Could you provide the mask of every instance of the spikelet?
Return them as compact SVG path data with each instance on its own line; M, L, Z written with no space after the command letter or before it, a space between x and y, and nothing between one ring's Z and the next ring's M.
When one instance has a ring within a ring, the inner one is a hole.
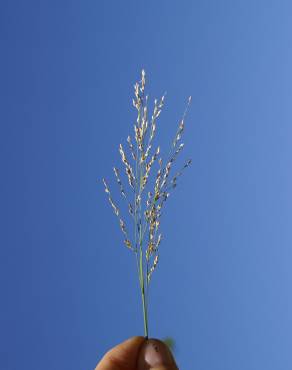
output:
M158 238L156 242L156 250L157 250L161 242L162 236L162 234L159 234Z
M152 241L148 243L148 246L146 252L146 258L148 262L150 258L153 254L158 252L158 248L161 242L162 234L159 234L159 235L156 241Z
M133 104L135 108L139 111L139 110L141 106L141 98L139 94L139 85L137 82L134 86L135 95L136 101L134 98L133 100Z
M184 165L181 170L177 172L171 180L170 183L170 185L173 189L174 188L177 186L176 180L177 182L178 176L179 178L182 174L185 168L189 167L189 166L191 163L191 159L189 159Z
M167 183L167 182L172 165L176 159L177 156L181 151L184 147L184 145L182 142L175 151L169 160L166 166L163 171L164 174L163 177L160 187L161 190Z
M123 164L124 162L126 173L128 178L129 184L133 189L135 185L135 177L132 168L129 163L126 157L125 153L121 144L120 143L119 150L121 157Z
M152 199L152 193L150 192L148 192L148 195L146 204L147 208L150 206Z
M133 250L132 244L131 243L129 239L125 239L124 242L127 247L132 250Z
M126 194L124 189L119 175L119 171L118 168L114 167L113 166L113 170L118 184L120 188L120 191L123 197L126 198Z
M146 70L142 69L141 74L141 87L140 89L141 93L144 93L146 81L145 80L145 71Z
M143 140L145 136L147 131L148 125L148 119L147 121L148 112L147 103L148 97L144 98L146 99L145 104L146 104L143 109L143 114L141 124L141 134Z
M185 109L184 113L179 125L177 132L173 141L173 148L175 148L178 142L181 138L182 134L184 130L184 121L190 105L191 101L191 95L188 99L187 105Z
M141 153L143 150L143 141L142 128L138 127L139 126L134 125L135 137L136 142Z
M121 181L119 172L118 168L114 167L113 168L113 169L117 182L119 186L122 197L127 201L127 198L126 193L123 186L122 181ZM131 203L129 201L128 204L128 210L130 215L133 216L133 207Z
M147 278L148 284L149 284L153 273L157 266L159 258L159 255L157 254L154 259L153 265L152 266L149 272L148 273Z
M134 147L131 141L131 137L129 136L128 135L127 140L131 153L132 157L134 161L136 160L136 156L134 152Z
M158 147L155 153L151 158L149 162L146 164L146 168L145 173L142 179L142 190L144 189L147 183L147 182L151 168L156 160L158 156L160 151L160 147Z
M151 119L151 126L150 133L149 144L151 143L155 135L156 129L157 119L160 115L164 104L165 96L164 94L161 98L159 104L156 98L154 102L154 108L153 113Z
M148 246L146 250L146 261L148 262L152 253L153 253L154 249L154 244L151 240L148 244Z
M118 208L113 201L112 196L111 198L111 193L105 179L103 177L104 188L105 186L105 191L108 195L108 197L110 204L112 207L117 217L119 217L119 213L120 213Z
M131 203L129 201L128 206L128 210L130 215L133 216L134 214L133 207Z

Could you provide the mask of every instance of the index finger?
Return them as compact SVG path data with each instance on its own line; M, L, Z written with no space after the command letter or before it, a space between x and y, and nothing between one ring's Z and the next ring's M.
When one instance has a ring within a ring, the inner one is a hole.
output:
M136 370L137 363L139 351L142 345L146 338L140 336L136 336L129 339L120 344L113 348L104 355L102 359L97 366L95 370Z

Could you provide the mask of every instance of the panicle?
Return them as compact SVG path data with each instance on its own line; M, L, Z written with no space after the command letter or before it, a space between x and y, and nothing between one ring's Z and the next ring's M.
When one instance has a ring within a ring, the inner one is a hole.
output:
M119 151L125 170L129 185L132 189L134 193L133 203L129 203L121 178L118 168L113 168L116 180L119 186L122 197L127 200L129 214L133 217L134 221L135 240L132 243L128 235L126 225L120 214L120 210L113 201L110 190L104 178L103 180L105 191L108 195L109 202L119 220L120 228L124 236L124 244L142 258L146 258L145 266L147 269L144 276L140 277L140 284L144 283L144 278L147 286L150 281L153 273L157 266L159 258L159 248L162 238L160 231L160 224L163 207L171 192L177 185L177 181L185 169L192 163L189 159L178 172L171 178L170 174L179 154L184 149L184 143L181 142L185 127L185 119L191 101L191 97L189 97L186 108L180 121L174 138L171 143L171 150L165 162L159 157L160 153L160 146L154 151L154 141L157 129L157 122L165 103L165 93L159 100L155 98L154 103L153 110L148 108L148 95L145 94L146 80L146 75L144 69L141 72L141 79L134 86L134 92L133 105L137 111L137 117L134 126L134 131L133 144L130 135L127 138L129 153L133 160L130 164L122 145L119 145ZM144 198L144 193L149 185L149 179L156 162L158 162L158 168L152 190L148 191Z

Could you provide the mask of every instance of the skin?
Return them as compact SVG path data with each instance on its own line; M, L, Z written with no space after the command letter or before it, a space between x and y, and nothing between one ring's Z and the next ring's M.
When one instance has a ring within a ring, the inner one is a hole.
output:
M161 341L157 339L150 339L146 340L144 337L140 337L133 337L127 340L113 348L106 353L98 364L95 370L173 370L179 370L172 355L167 346Z

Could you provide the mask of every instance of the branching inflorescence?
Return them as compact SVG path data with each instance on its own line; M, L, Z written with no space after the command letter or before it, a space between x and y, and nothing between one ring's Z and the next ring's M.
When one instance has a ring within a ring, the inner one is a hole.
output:
M191 160L187 160L180 170L171 177L171 172L173 165L184 146L181 140L184 130L184 120L191 101L191 96L188 100L187 106L174 137L167 160L164 162L160 156L160 147L153 148L157 122L165 102L165 94L159 101L155 99L153 112L150 117L148 109L148 97L145 93L145 73L142 69L141 80L134 85L135 97L132 104L137 111L137 119L134 125L134 142L129 135L127 139L131 161L128 158L122 145L119 146L119 150L129 185L132 194L130 199L124 188L118 168L114 167L113 169L122 197L126 200L130 216L133 220L134 231L132 237L128 233L125 222L121 217L119 209L114 202L109 188L105 178L103 181L110 204L118 218L121 230L124 235L124 244L135 254L142 299L145 337L148 337L148 297L149 287L152 275L157 266L159 259L159 248L162 238L160 231L160 223L163 207L171 192L177 185L177 181L184 170L191 164ZM150 186L149 181L150 172L152 170L157 162L156 173L151 191L145 191Z

